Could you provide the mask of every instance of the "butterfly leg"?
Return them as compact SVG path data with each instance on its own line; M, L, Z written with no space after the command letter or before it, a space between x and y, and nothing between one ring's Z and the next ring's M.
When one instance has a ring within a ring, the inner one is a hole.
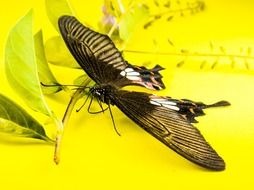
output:
M103 113L101 112L105 113L103 112L105 111L109 108L107 107L105 110L102 106L101 103L97 98L97 100L102 110L98 111L94 111L96 112L90 110L94 97L93 95L89 103L88 110L87 108L88 113L93 114Z
M110 114L114 128L115 131L120 137L121 135L118 131L115 124L113 116L110 105L110 104L109 102L108 106L110 113Z
M91 93L89 93L86 99L82 105L80 105L82 106L75 111L78 112L84 107L84 106L88 100L89 96L90 98Z
M104 113L104 110L105 112L108 108L108 107L104 109L102 105L100 100L97 98L96 98L99 105L101 109L101 111L99 111Z

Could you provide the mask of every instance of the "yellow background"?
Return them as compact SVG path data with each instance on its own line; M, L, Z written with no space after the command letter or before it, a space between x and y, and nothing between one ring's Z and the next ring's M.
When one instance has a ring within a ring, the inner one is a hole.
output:
M250 63L251 70L244 69L242 61L237 59L237 65L233 70L230 66L228 59L221 60L219 66L212 70L207 65L202 71L198 67L204 58L196 59L192 58L181 68L175 68L176 63L182 60L178 56L156 56L126 53L126 58L132 63L140 64L144 61L153 60L167 68L163 73L164 79L167 89L158 94L169 95L178 98L184 98L211 103L223 99L231 102L231 107L206 110L207 115L198 119L200 123L196 125L210 143L226 161L227 167L224 172L212 172L199 167L182 158L146 133L114 107L114 116L117 127L122 136L118 136L113 129L112 123L108 112L104 114L90 115L86 112L86 108L79 112L73 114L65 133L60 165L56 166L53 162L53 147L37 141L15 139L4 136L0 138L0 189L139 189L253 189L254 158L253 154L254 146L254 109L253 90L254 86L253 59ZM211 41L217 49L220 45L225 47L229 53L239 53L241 48L254 47L254 2L250 0L227 0L219 1L207 0L205 11L192 16L177 17L169 23L158 22L147 32L137 32L130 42L128 49L138 49L155 50L148 46L155 38L158 44L155 49L159 51L175 51L165 42L169 37L174 43L177 48L183 48L194 51L211 53L209 47ZM45 118L37 113L31 112L9 87L3 70L4 58L4 48L8 33L20 17L26 14L30 8L34 8L35 23L34 32L43 27L45 40L57 34L47 18L45 12L44 1L22 0L1 1L0 12L1 23L0 44L0 72L1 79L0 92L6 95L20 104L41 122L45 122ZM101 1L85 1L71 0L72 5L82 21L96 25L101 15ZM57 115L61 118L70 97L67 93L62 92L50 98L46 98ZM64 84L73 80L77 75L70 76L68 69L53 67L54 72L59 81Z

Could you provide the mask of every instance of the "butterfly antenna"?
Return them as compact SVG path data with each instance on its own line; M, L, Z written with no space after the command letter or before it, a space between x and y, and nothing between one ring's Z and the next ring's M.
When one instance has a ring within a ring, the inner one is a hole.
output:
M78 89L83 89L81 88L85 89L89 88L88 89L92 88L89 86L75 85L76 84L71 85L70 83L70 85L68 84L66 85L57 83L55 84L45 84L42 82L40 82L41 85L45 87L77 87L73 90Z
M58 87L63 85L57 83L55 84L45 84L42 82L40 82L41 85L45 87Z
M121 135L118 131L115 124L113 116L111 109L110 104L108 104L108 109L109 107L110 114L113 124L115 132L120 136L121 136Z

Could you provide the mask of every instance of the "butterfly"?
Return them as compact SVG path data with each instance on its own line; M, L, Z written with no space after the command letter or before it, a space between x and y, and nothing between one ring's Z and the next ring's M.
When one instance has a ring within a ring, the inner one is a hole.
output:
M226 101L221 101L210 105L185 99L179 100L164 96L159 96L152 94L141 92L122 90L122 87L129 85L139 85L154 90L165 88L159 71L163 69L159 64L152 69L130 65L123 57L112 41L107 35L101 34L90 29L82 24L74 16L63 16L59 18L59 28L63 38L68 48L80 66L96 84L89 89L90 95L97 100L106 104L111 112L110 106L116 106L127 116L133 121L150 134L182 156L196 164L209 169L219 171L225 169L225 162L207 142L197 128L192 123L198 122L194 118L205 114L203 109L210 107L225 106L230 104Z

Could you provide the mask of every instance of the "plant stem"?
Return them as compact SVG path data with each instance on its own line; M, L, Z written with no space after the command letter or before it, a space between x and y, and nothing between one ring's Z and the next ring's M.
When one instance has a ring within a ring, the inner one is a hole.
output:
M76 103L83 95L84 91L84 89L91 81L92 80L88 78L81 84L82 88L78 88L75 92L71 98L71 99L68 105L62 120L64 126L68 124L67 123L73 110Z
M144 54L159 55L176 56L182 56L189 57L187 56L198 57L231 57L245 59L254 59L254 56L246 55L233 54L215 53L207 53L189 52L175 52L177 53L171 52L159 52L149 51L131 50L127 50L129 49L123 51L126 53L137 53Z
M60 149L61 143L63 136L64 129L66 126L68 122L75 105L78 100L82 97L84 92L84 88L90 83L91 79L87 78L81 85L81 87L77 89L71 98L71 99L67 107L64 115L62 121L59 121L57 124L58 127L57 132L55 146L54 160L56 164L59 164L60 160Z
M57 128L57 132L55 142L55 147L54 158L54 162L57 164L59 164L60 158L60 147L63 131L63 127L64 129L63 123L55 117L54 120L56 124Z
M114 24L111 28L107 35L110 37L111 37L111 36L116 28L117 28L119 24L123 18L131 9L134 4L135 3L131 3L131 4L126 10L125 12L124 8L122 4L119 5L119 6L121 5L122 9L121 7L121 11L123 11L119 18L117 19L116 20Z
M181 8L177 9L169 10L162 12L154 14L151 14L150 17L159 17L163 16L167 14L177 13L180 12L180 13L184 12L191 11L199 9L199 10L203 10L205 5L204 2L200 1L197 2L191 6L190 4L189 6L185 8Z

